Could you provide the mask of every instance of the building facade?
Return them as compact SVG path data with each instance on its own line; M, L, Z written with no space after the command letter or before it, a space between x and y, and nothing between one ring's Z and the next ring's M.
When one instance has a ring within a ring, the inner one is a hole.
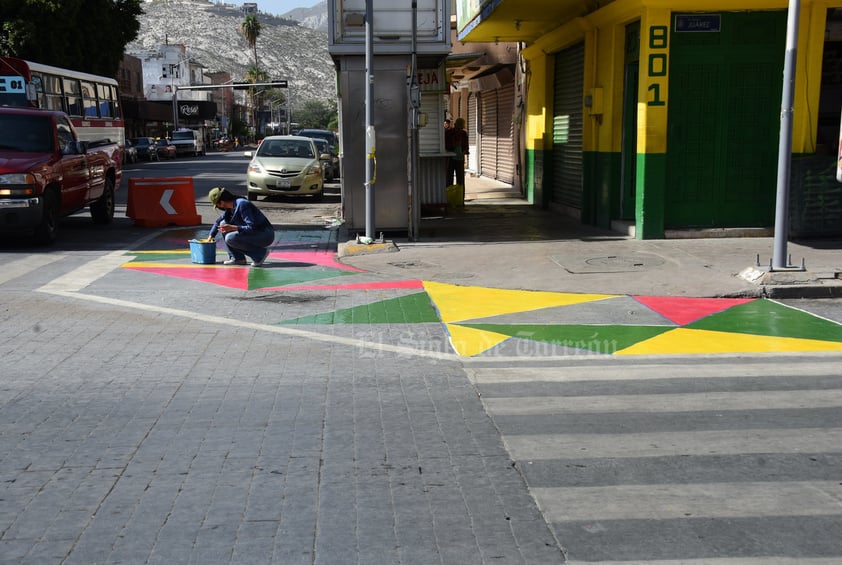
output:
M631 230L638 239L660 238L702 230L708 233L725 228L757 229L760 234L773 228L775 215L782 84L788 11L784 0L542 0L500 1L456 0L457 40L466 44L517 42L520 47L514 81L523 98L515 102L512 125L523 192L532 202L580 218L583 223ZM842 0L802 0L798 33L790 190L790 221L793 235L838 235L842 229L842 192L835 176L842 89Z

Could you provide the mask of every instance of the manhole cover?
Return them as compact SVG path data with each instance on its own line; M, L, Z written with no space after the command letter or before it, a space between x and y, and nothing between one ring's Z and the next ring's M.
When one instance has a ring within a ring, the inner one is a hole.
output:
M393 262L387 263L394 267L405 269L422 268L432 268L437 266L419 261L405 261L403 262Z
M584 259L577 257L553 257L553 261L571 273L598 273L621 272L633 272L645 270L661 266L665 262L663 258L652 255L608 255Z

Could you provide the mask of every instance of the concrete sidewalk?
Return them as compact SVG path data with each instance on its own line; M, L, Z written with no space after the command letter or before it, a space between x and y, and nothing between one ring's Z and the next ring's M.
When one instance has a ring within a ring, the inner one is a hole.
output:
M397 246L399 253L368 253L365 249L340 247L342 262L374 273L450 283L512 289L627 294L656 294L665 296L807 298L842 297L842 239L788 242L787 250L793 264L800 266L803 260L806 271L767 272L774 249L774 237L711 237L739 232L704 233L705 237L640 241L628 235L581 224L578 220L531 206L524 199L514 198L508 186L486 179L468 179L465 208L437 218L422 218L419 241L409 241L403 233L386 234ZM348 230L340 238L354 239L356 231Z

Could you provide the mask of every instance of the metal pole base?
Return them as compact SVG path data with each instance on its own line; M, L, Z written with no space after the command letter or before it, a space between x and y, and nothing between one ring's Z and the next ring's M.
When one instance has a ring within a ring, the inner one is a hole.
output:
M769 272L806 272L806 265L804 257L801 260L801 265L793 265L791 255L788 256L787 266L773 266L773 260L770 258L768 267L760 265L759 256L758 254L756 257L756 268L766 270Z

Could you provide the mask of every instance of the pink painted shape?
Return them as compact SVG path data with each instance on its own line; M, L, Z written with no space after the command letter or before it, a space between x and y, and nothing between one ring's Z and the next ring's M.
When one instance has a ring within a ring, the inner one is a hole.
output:
M423 289L423 282L419 280L405 280L403 281L391 281L360 283L353 283L337 285L328 285L324 286L314 285L303 285L280 287L261 289L264 290L372 290L395 289Z
M679 325L686 325L702 318L754 300L753 298L740 299L714 298L663 297L651 296L633 296L634 299L670 320Z
M249 267L217 267L209 266L205 267L199 266L188 268L181 267L175 268L133 266L127 263L124 268L166 276L192 280L198 282L209 283L241 290L249 290Z
M364 270L355 268L341 263L336 260L332 252L318 251L270 251L269 258L274 259L314 264L348 271L359 272L365 272Z

